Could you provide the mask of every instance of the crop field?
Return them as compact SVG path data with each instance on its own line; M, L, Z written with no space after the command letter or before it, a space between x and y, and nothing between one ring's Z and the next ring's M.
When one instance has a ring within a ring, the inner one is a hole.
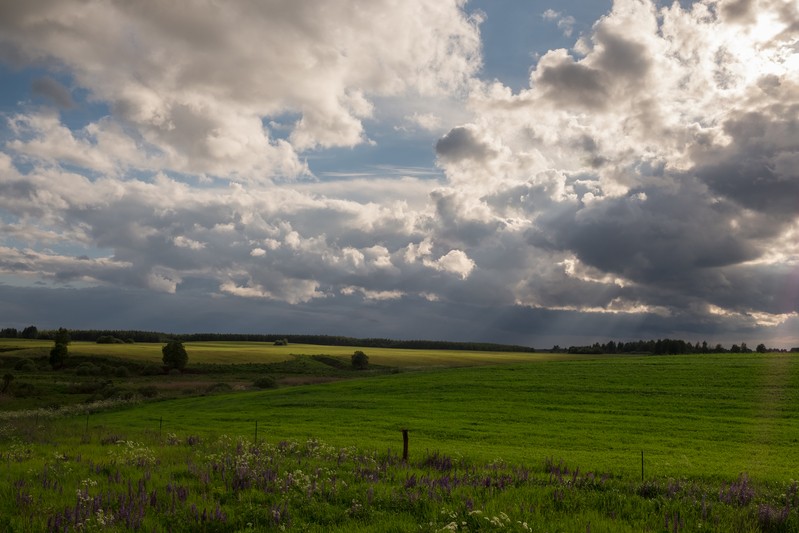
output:
M617 357L574 359L546 354L504 354L503 364L487 366L485 357L466 367L459 353L450 368L441 368L435 353L421 353L433 369L420 371L421 363L390 366L398 371L356 375L330 382L273 389L120 404L106 408L62 410L58 417L39 410L0 419L0 529L11 531L120 530L243 531L799 531L799 365L792 354L741 354ZM199 358L246 353L249 343L215 343ZM345 358L354 349L313 346L313 353ZM409 356L373 351L383 365ZM402 461L402 429L409 429L409 458ZM317 358L293 358L316 368ZM251 349L263 358L264 344Z
M322 354L337 357L349 357L356 350L362 350L368 354L374 364L404 368L420 368L486 365L586 357L561 354L465 351L459 350L424 350L343 346L324 346L304 344L293 344L282 346L260 342L189 342L184 344L190 355L192 363L219 364L270 363L284 361L295 355L313 355ZM161 343L112 344L99 344L88 342L73 342L70 346L70 354L77 355L114 357L146 362L161 363ZM52 341L20 339L0 339L0 351L11 348L23 348L33 355L45 355L52 346Z

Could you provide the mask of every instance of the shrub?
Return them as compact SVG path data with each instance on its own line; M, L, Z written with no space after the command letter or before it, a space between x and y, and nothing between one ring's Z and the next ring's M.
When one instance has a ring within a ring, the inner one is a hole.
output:
M120 397L126 392L118 387L114 387L109 381L102 388L98 390L91 396L85 401L90 402L94 402L102 400L106 400L115 397Z
M362 351L359 350L354 352L354 353L351 357L352 366L356 369L361 370L367 368L369 363L369 359L367 355Z
M1 393L5 393L8 389L11 383L15 378L12 374L8 373L3 376L3 387L1 391L0 390Z
M33 372L37 370L35 363L30 359L21 359L15 363L14 368L15 370L25 372Z
M274 378L270 376L263 376L253 381L253 386L260 389L265 389L276 388L277 384Z
M114 376L117 377L121 378L125 378L129 376L129 372L127 368L123 366L118 366L114 371Z
M83 376L93 376L100 375L101 369L93 364L91 363L81 363L75 370L76 375Z
M228 384L223 382L219 382L213 385L212 385L206 389L206 393L223 393L230 392L234 389Z

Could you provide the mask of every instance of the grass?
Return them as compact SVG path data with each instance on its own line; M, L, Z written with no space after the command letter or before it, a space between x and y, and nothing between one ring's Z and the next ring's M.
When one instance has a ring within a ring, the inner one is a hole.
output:
M384 450L401 446L400 428L410 428L415 450L434 449L489 460L498 457L514 461L538 460L552 455L629 478L640 474L640 451L644 451L647 472L654 476L681 476L730 479L743 472L762 480L782 480L799 476L794 466L799 463L799 365L790 354L774 354L766 356L728 355L647 357L473 368L385 376L313 386L148 404L135 409L97 415L97 424L147 429L161 418L177 431L249 435L257 419L264 435L277 439L317 437L335 445Z
M107 529L241 531L290 529L300 531L707 531L799 531L799 471L799 366L793 354L734 354L586 359L529 357L522 363L482 356L478 366L416 371L405 354L370 354L370 361L406 361L405 372L358 374L339 365L351 354L314 346L330 355L217 367L217 375L224 381L253 369L293 379L338 378L338 372L360 377L321 384L124 405L85 416L0 418L0 503L0 530L40 531L57 520L79 520L84 530ZM410 460L407 465L397 457L402 447L401 428L410 428ZM197 357L212 361L211 351L237 351L227 342ZM420 353L432 367L446 358ZM465 361L460 354L453 354L455 367ZM646 472L641 482L641 451ZM499 359L507 364L485 366Z

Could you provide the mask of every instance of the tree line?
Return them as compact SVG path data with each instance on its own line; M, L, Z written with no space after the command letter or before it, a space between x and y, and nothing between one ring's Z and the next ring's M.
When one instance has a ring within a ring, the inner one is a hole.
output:
M603 344L597 342L592 345L574 346L564 349L557 345L553 347L552 352L579 354L652 354L656 355L671 354L735 353L761 353L787 351L783 349L769 348L763 343L757 345L755 349L750 349L746 342L734 344L727 348L721 344L709 345L707 341L697 342L693 344L689 341L668 338L653 340L642 340L626 342L621 341L617 342L611 340ZM790 349L791 352L799 352L799 347Z

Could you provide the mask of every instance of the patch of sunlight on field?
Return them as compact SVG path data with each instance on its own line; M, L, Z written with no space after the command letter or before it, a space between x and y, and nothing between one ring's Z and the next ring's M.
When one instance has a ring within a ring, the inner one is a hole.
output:
M330 346L303 344L292 344L285 346L278 346L268 343L246 342L200 342L185 344L190 357L199 362L216 363L254 363L284 361L295 355L324 355L348 358L357 350L363 351L369 358L371 364L411 369L420 368L441 368L519 363L538 361L586 359L586 356L573 356L564 354L506 352L492 352L445 350L405 349L341 346ZM602 356L589 356L595 358Z

